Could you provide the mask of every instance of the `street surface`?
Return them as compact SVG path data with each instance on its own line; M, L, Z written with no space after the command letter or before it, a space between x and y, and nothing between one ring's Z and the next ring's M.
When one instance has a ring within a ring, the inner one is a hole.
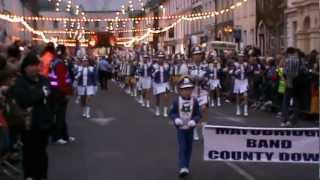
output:
M76 142L64 146L58 145L50 145L49 150L50 165L49 170L49 179L56 180L68 180L72 179L79 180L141 180L145 179L150 180L170 180L179 179L177 176L177 149L175 129L169 122L169 120L162 117L157 117L152 113L153 109L146 109L140 106L134 98L127 95L119 88L113 84L108 92L100 92L93 99L92 104L94 111L92 119L88 120L81 117L81 108L72 101L70 103L68 115L69 126L71 135L77 138ZM252 163L212 162L204 162L202 156L203 146L201 141L195 143L191 167L191 175L186 179L193 180L211 180L215 179L220 180L315 180L319 177L317 165L301 164ZM250 113L248 118L240 117L236 117L234 114L235 107L231 104L225 104L220 108L210 109L210 117L209 124L216 125L248 126L271 127L277 127L279 123L274 114L256 111ZM316 122L305 121L299 122L299 127L309 127L316 126Z

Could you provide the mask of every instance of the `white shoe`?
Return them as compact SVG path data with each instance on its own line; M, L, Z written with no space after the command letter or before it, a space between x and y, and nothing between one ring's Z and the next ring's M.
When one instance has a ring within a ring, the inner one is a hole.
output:
M138 103L142 105L144 105L144 101L142 96L140 96Z
M282 127L286 127L286 124L287 123L283 122L279 125Z
M77 96L75 102L76 104L80 104L80 96Z
M62 139L60 139L56 141L56 144L63 145L68 143L68 142Z
M197 128L194 128L194 133L193 138L195 141L199 141L200 140Z
M137 89L134 89L133 92L133 97L137 97Z
M89 118L87 119L91 118L90 113L90 107L87 107L86 116L86 118Z
M68 138L69 142L73 142L77 139L74 137L69 136L69 140Z
M248 116L248 105L244 105L244 116Z
M221 105L221 101L219 97L217 99L217 106L220 107Z
M213 100L211 101L211 105L209 106L214 107L215 105L215 104Z
M237 110L236 115L239 115L237 116L241 115L240 107L241 106L237 105Z
M294 102L293 98L290 98L290 106L293 106Z
M164 107L164 111L163 115L164 117L168 117L168 108L166 107Z
M294 125L289 121L286 122L286 127L292 127Z
M236 114L237 116L241 115L240 108L239 104L238 106L237 104L237 110Z
M179 172L179 175L182 177L186 176L190 173L188 169L186 168L181 168Z
M158 116L160 116L160 108L158 107L156 107L156 111L155 115Z
M87 114L86 110L87 111L86 107L83 107L83 110L82 117L86 117L86 112Z
M150 101L148 99L146 102L146 107L149 108L150 108Z

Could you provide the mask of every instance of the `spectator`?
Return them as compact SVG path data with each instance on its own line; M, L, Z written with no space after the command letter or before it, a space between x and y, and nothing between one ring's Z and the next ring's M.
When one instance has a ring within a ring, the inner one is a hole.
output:
M21 65L21 77L19 77L12 91L17 104L19 106L25 111L24 122L25 126L22 133L23 151L23 163L24 179L47 179L48 159L46 148L47 148L49 131L52 125L52 114L49 99L50 92L49 91L49 81L39 74L40 69L39 68L40 61L35 54L29 53L24 59Z
M287 50L286 55L284 67L284 76L286 80L286 88L283 100L282 109L283 107L283 119L281 125L282 126L292 126L296 124L296 119L297 111L296 106L297 108L296 102L297 104L296 98L294 95L294 82L298 76L299 74L300 64L296 49L291 47L290 46ZM294 113L292 118L289 118L289 106L292 105ZM295 102L293 103L290 102Z
M107 90L108 88L108 81L111 75L110 72L110 66L111 66L108 59L107 58L103 56L100 60L98 64L98 69L99 79L102 91L103 90Z
M52 43L48 43L47 45L41 53L40 55L41 59L41 68L40 72L42 76L48 77L48 76L50 69L50 65L53 60L55 57L55 51L54 44Z
M18 43L15 43L8 47L7 52L7 62L8 68L12 69L15 73L19 74L19 72L21 61L21 50L17 44Z
M281 108L284 95L286 87L286 84L284 76L284 71L283 67L284 65L284 61L282 60L281 59L276 70L277 76L277 89L276 97L274 97L278 100L276 100L277 114L277 118L281 118L282 116Z
M8 85L7 87L6 82L8 78L8 74L5 68L6 68L6 59L2 56L0 56L0 158L6 153L9 148L9 132L7 122L5 118L5 109L6 105L5 103L6 99L5 98L6 91L8 90Z
M53 133L53 141L59 144L65 144L70 141L74 141L74 138L69 136L68 129L66 121L66 114L69 97L73 94L71 81L69 73L68 68L65 63L67 55L66 48L64 45L58 45L56 51L57 57L51 62L51 70L49 75L52 92L54 108L54 113L55 121Z
M266 68L264 76L264 86L263 91L265 92L264 97L265 105L270 105L274 99L275 94L276 80L277 80L276 67L275 61L273 57L268 57L267 60Z
M314 61L313 68L310 70L312 75L311 90L311 98L310 113L313 114L319 114L319 59L319 55L318 55L316 60Z

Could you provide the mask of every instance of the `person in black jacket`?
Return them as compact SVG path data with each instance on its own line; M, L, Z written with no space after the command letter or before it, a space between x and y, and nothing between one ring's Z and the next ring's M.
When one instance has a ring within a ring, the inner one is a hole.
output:
M21 137L23 144L23 164L24 178L28 180L43 180L47 179L48 161L47 150L46 150L48 142L49 130L52 125L52 113L50 109L49 86L49 81L39 74L40 70L39 65L40 62L38 58L35 54L29 53L24 59L21 65L21 77L18 78L15 85L12 90L13 96L18 106L30 113L30 117L29 122L26 117L25 127L22 131Z

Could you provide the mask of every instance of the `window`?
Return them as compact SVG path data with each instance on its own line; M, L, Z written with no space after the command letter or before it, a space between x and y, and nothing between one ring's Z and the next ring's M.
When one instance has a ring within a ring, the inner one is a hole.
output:
M171 28L169 31L169 35L168 33L169 38L174 38L174 31L175 33L174 28Z
M99 28L99 21L95 21L95 28Z
M248 43L247 38L247 31L245 31L247 30L243 31L243 42L244 46L247 46L248 45L247 41Z
M58 29L59 27L58 21L53 21L53 27L54 29Z
M293 47L297 47L297 34L296 36L297 28L297 23L295 20L292 24L293 28L292 26L293 30L292 29L293 42Z
M250 37L251 42L250 40L251 45L255 45L256 43L255 37L256 37L255 31L256 30L252 29L250 31L251 36Z

